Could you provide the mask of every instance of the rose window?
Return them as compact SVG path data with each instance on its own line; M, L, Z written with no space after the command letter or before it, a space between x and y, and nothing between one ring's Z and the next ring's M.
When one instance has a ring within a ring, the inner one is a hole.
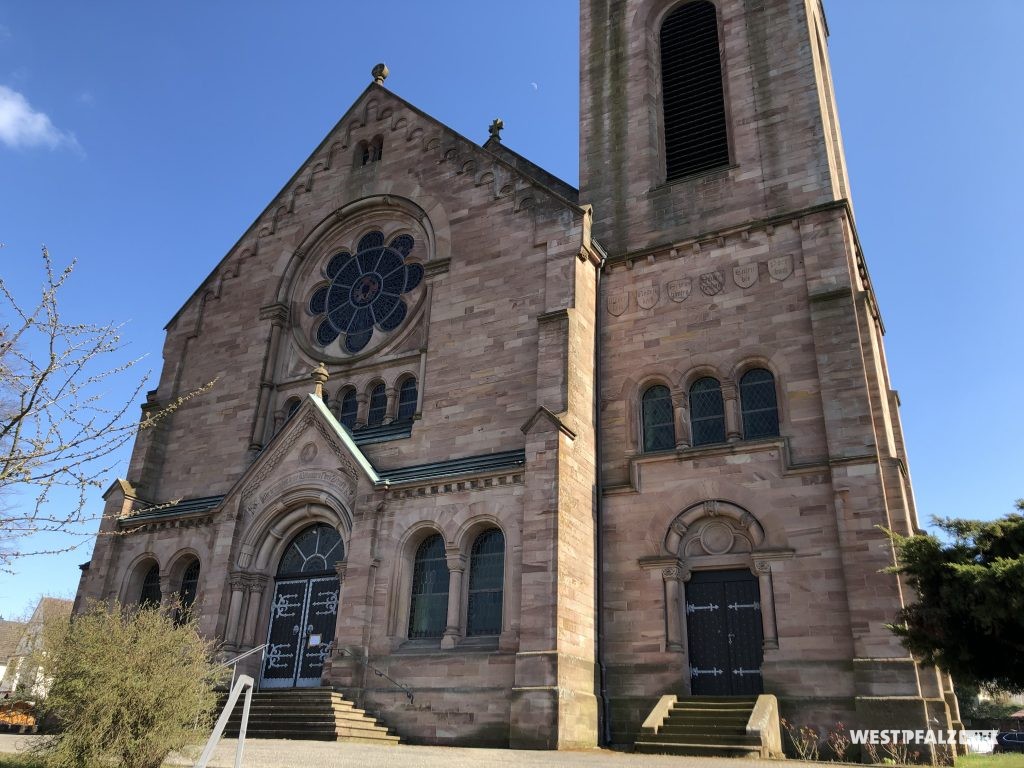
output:
M327 263L325 274L331 282L316 289L309 300L308 307L313 316L323 316L315 326L314 337L317 344L327 346L344 335L343 348L354 355L364 349L370 341L375 327L384 333L396 329L406 318L408 308L402 296L417 287L423 279L424 271L421 265L405 261L416 244L412 236L405 234L396 236L386 246L384 235L379 231L371 231L360 239L354 255L346 250L334 254Z

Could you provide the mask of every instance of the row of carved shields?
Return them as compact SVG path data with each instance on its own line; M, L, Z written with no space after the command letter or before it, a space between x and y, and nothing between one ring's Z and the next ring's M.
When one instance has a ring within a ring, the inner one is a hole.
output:
M673 302L682 303L692 294L695 282L701 293L710 297L719 294L726 288L727 280L725 270L717 269L700 275L696 282L691 278L683 278L666 283L666 294ZM759 263L755 263L732 267L732 280L740 288L745 289L753 287L759 281ZM784 255L767 260L767 270L771 280L784 281L793 274L793 256ZM660 299L660 284L636 288L636 304L643 309L650 309L657 305ZM607 299L607 308L610 314L618 316L624 313L628 307L631 291L626 288L610 294Z

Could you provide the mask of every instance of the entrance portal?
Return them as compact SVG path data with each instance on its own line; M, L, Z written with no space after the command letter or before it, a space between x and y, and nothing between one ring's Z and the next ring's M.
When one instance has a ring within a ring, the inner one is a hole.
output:
M334 638L339 596L339 582L334 565L344 559L344 546L337 531L330 526L318 524L304 530L296 536L285 551L278 569L270 615L266 654L260 681L261 688L313 687L320 686L324 662L329 653L329 645Z
M761 666L763 661L761 607L758 581L748 570L695 572L686 586L686 607L691 686L692 695L728 696L761 694L762 690Z

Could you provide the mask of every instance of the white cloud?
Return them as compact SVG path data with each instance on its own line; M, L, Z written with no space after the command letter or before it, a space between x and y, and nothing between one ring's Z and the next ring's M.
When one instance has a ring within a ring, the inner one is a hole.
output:
M11 148L44 147L55 149L62 147L78 147L77 141L72 134L59 130L45 113L34 110L22 94L0 84L0 142Z

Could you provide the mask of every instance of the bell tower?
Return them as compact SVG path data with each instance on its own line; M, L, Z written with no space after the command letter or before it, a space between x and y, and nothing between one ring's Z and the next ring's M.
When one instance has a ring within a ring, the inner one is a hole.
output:
M827 51L828 28L821 0L581 0L580 203L593 205L593 234L607 252L598 299L601 379L601 476L603 509L607 692L614 730L643 720L642 697L699 691L701 674L758 675L764 692L778 695L785 717L829 729L838 718L859 728L951 726L958 718L949 675L919 666L886 626L912 596L897 576L885 572L895 555L882 527L907 535L918 527L895 391L890 383L883 345L884 326L856 231ZM714 656L715 644L686 615L715 605L691 605L699 585L721 576L726 565L758 587L760 616L762 661L728 671L719 663L699 664L695 650ZM738 519L764 527L764 540L725 537L723 545L707 544L718 522L672 523L685 509L720 509L724 502L744 507ZM657 645L658 630L638 640L639 619L616 607L648 600L664 607L664 639ZM759 428L754 380L761 381L773 422ZM665 590L637 586L656 568L661 569Z
M827 24L819 0L583 0L581 8L580 199L595 206L594 233L611 252L636 249L846 198L849 189L827 58Z

